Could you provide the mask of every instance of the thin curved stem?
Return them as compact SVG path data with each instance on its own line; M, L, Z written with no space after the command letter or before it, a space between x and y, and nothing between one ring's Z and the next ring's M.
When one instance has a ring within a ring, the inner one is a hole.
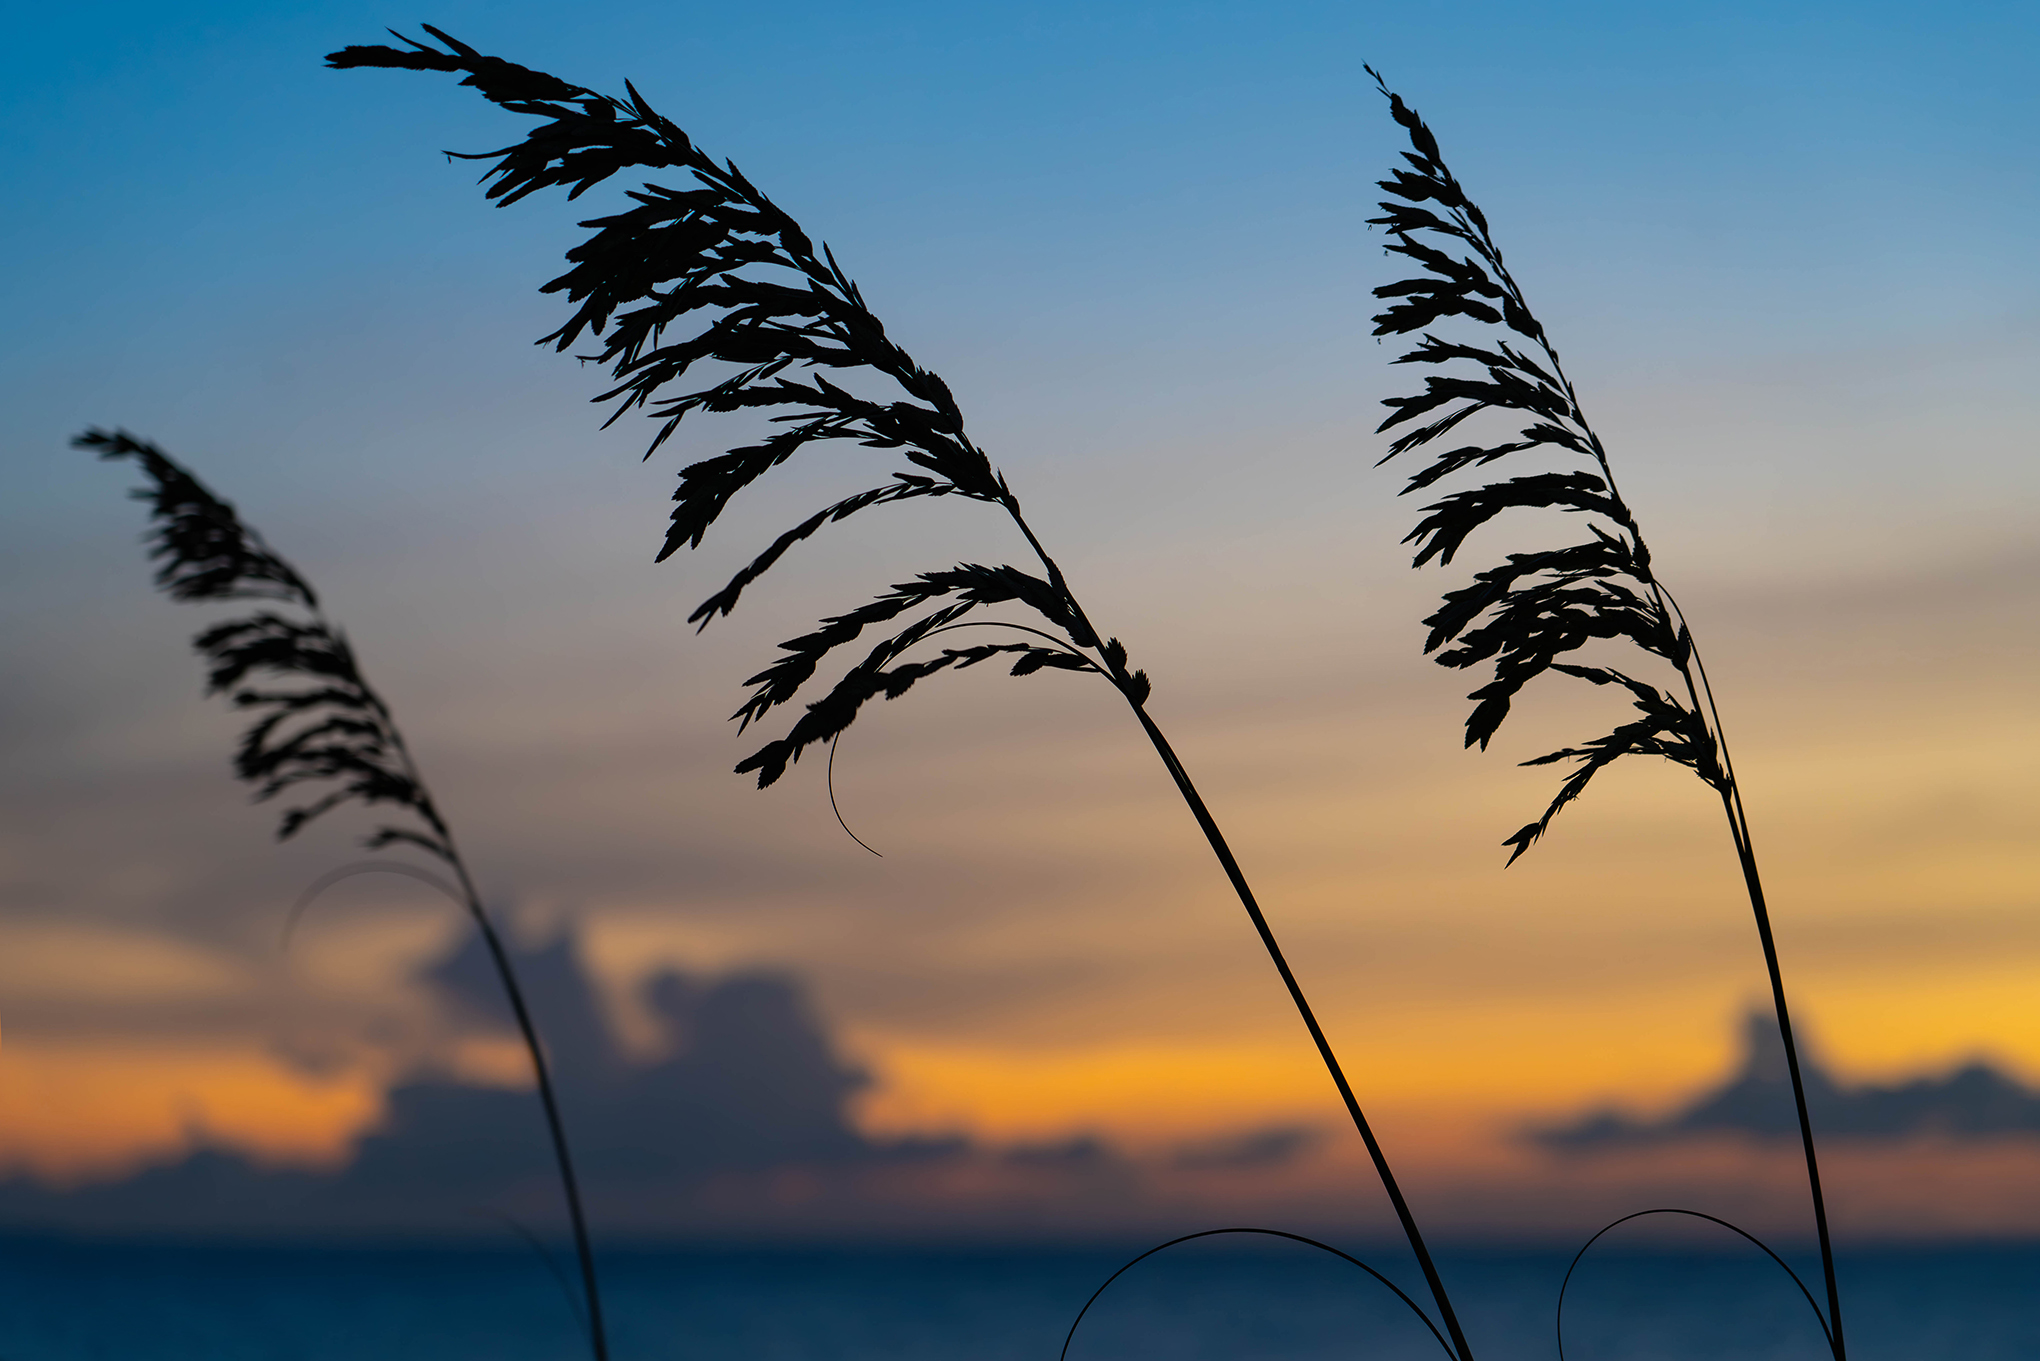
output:
M1109 675L1096 661L1070 645L1067 641L1041 629L1001 620L982 620L951 623L928 631L923 639L951 631L969 628L1002 628L1028 633L1046 640L1058 650L1084 661L1093 670Z
M347 879L370 873L389 873L411 878L438 890L458 905L465 907L465 901L459 889L439 877L406 862L396 861L363 861L340 867L321 876L303 891L288 912L280 934L279 947L285 954L289 951L295 932L304 914L314 902L328 890Z
M1089 1310L1113 1283L1135 1266L1167 1249L1192 1241L1212 1237L1237 1234L1265 1236L1291 1241L1324 1251L1360 1269L1389 1290L1420 1319L1448 1356L1453 1356L1452 1349L1431 1319L1410 1296L1383 1274L1365 1262L1337 1248L1313 1238L1292 1232L1255 1227L1229 1227L1199 1231L1179 1236L1146 1250L1123 1265L1095 1290L1075 1317L1067 1334L1058 1361L1067 1361L1069 1350L1078 1329Z
M545 1114L571 1222L587 1306L587 1324L594 1361L607 1361L608 1350L598 1286L578 1183L549 1069L523 994L507 952L449 835L450 860L465 898L465 906L478 927L502 983L533 1066L539 1096Z
M1075 618L1093 638L1102 640L1104 636L1092 624L1082 606L1070 588L1058 565L1041 543L1022 513L1017 497L1008 491L1002 504L1026 540L1047 574L1051 585L1069 606ZM1116 682L1123 684L1126 678L1123 666L1109 668L1106 673Z
M1801 1136L1827 1294L1830 1343L1836 1361L1845 1361L1846 1349L1835 1263L1799 1054L1794 1037L1777 951L1757 863L1732 779L1728 790L1722 792L1723 805L1736 841L1738 856L1758 930L1783 1043Z
M1425 1278L1459 1361L1473 1361L1473 1356L1434 1261L1386 1157L1331 1046L1219 826L1165 735L1147 712L1123 664L1106 655L1101 641L1099 648L1107 675L1121 692L1165 766L1224 871L1306 1027L1364 1145ZM1069 606L1073 616L1094 639L1105 637L1093 626L1058 567L1025 520L1017 499L1008 491L1003 504L1043 566L1051 584Z
M1653 1215L1683 1215L1699 1219L1727 1229L1757 1247L1790 1278L1805 1299L1832 1351L1836 1344L1835 1335L1804 1282L1784 1259L1760 1239L1732 1222L1707 1213L1678 1207L1660 1207L1630 1213L1615 1220L1598 1231L1583 1244L1570 1263L1561 1284L1555 1311L1555 1338L1559 1361L1564 1361L1563 1336L1563 1310L1567 1291L1578 1266L1595 1243L1617 1227L1632 1220Z
M1713 693L1682 611L1652 576L1650 587L1678 613L1688 645L1688 656L1678 666L1695 713L1705 712L1711 719L1723 781L1718 790L1757 929L1785 1055L1802 1145L1827 1297L1827 1338L1835 1361L1846 1361L1846 1348L1836 1267L1803 1075L1772 926L1739 787Z
M836 796L833 778L833 771L837 748L843 734L840 730L830 741L829 752L826 768L825 783L832 811L842 830L856 843L875 857L883 858L882 854L851 830L841 812Z
M1652 578L1651 587L1678 614L1688 642L1688 659L1679 667L1696 713L1704 706L1712 722L1724 782L1719 792L1757 928L1785 1054L1801 1137L1827 1297L1827 1339L1836 1361L1846 1361L1846 1348L1836 1267L1799 1053L1792 1027L1779 957L1746 815L1715 698L1698 650L1677 601Z
M458 848L450 826L441 815L420 770L388 708L372 690L367 692L384 720L383 726L416 791L415 810L439 837L439 854L455 873L461 902L480 931L530 1058L568 1210L587 1307L586 1320L593 1361L608 1361L608 1347L591 1244L568 1140L544 1052L513 965Z
M500 1211L481 1209L474 1213L500 1223L529 1247L556 1284L569 1313L578 1329L586 1329L587 1323L586 1314L580 1299L575 1296L572 1284L560 1267L554 1256L541 1239L519 1220Z
M1110 678L1110 674L1097 661L1071 646L1067 640L1034 627L1003 621L968 621L948 624L928 631L923 640L950 631L969 628L999 628L1020 631L1044 639L1056 650L1081 661L1088 669ZM876 857L884 856L849 828L841 812L834 787L833 768L843 731L838 731L830 741L825 777L825 783L832 812L842 830L858 845Z
M1463 1361L1471 1361L1473 1356L1432 1256L1388 1162L1335 1053L1221 831L1189 775L1162 732L1142 705L1128 701L1224 870L1309 1033L1360 1136L1431 1291L1457 1356Z

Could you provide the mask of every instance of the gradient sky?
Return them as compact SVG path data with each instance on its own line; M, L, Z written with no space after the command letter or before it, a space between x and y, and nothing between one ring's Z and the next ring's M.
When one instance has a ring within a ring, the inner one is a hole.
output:
M1364 221L1397 139L1360 66L1372 62L1429 119L1563 353L1710 660L1767 870L1789 979L1823 1054L1855 1080L1937 1069L1979 1052L2040 1079L2040 724L2031 704L2040 608L2036 67L2040 22L2031 5L1041 5L557 6L455 3L423 17L481 48L607 90L625 79L832 244L896 339L946 378L1090 608L1157 680L1153 706L1229 829L1386 1138L1437 1188L1567 1184L1506 1142L1509 1129L1605 1101L1658 1110L1720 1073L1762 971L1717 805L1684 772L1629 762L1505 874L1500 839L1542 808L1552 777L1511 763L1605 729L1607 697L1537 688L1488 754L1459 750L1465 681L1422 660L1418 620L1457 576L1408 571L1399 478L1375 468L1377 401L1413 382L1369 336L1370 288L1395 276ZM321 69L323 53L416 17L348 4L80 6L24 15L0 59L8 141L1 507L0 1164L65 1179L109 1174L211 1137L285 1161L342 1160L393 1076L430 1062L502 1070L503 1055L454 1049L410 975L458 926L399 882L336 890L283 956L280 922L302 885L352 852L340 819L280 851L224 768L237 720L206 702L186 642L204 615L151 597L126 473L64 448L85 424L126 425L187 461L312 578L392 701L491 896L531 940L572 924L634 1027L627 986L658 967L791 969L877 1083L860 1109L867 1129L1036 1140L1099 1130L1130 1145L1337 1116L1328 1085L1200 839L1113 695L1076 677L953 676L868 715L842 743L837 793L873 859L836 828L815 762L762 795L727 771L751 746L722 720L777 641L915 571L1021 551L982 509L924 502L816 539L735 618L693 637L685 614L786 522L871 479L862 452L815 455L742 499L698 555L654 566L676 466L720 449L706 426L642 464L643 421L598 431L600 374L530 345L561 313L536 290L611 192L495 210L439 151L504 145L522 126L443 77Z

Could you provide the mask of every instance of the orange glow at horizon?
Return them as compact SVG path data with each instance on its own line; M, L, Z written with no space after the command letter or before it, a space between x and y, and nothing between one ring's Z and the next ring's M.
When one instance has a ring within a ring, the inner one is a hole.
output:
M357 1072L313 1079L254 1049L91 1043L0 1043L0 1172L28 1171L51 1185L63 1186L120 1176L149 1163L168 1161L201 1146L232 1148L266 1165L329 1169L345 1163L359 1134L372 1127L382 1111L382 1091L368 1075Z
M836 776L859 829L888 853L878 861L840 836L812 768L762 794L729 784L725 768L648 743L629 704L573 733L570 794L547 800L511 776L531 753L496 749L497 726L465 733L469 786L457 792L489 838L476 858L532 868L530 898L506 903L506 925L531 941L571 925L628 1050L647 1058L671 1042L633 990L663 967L698 976L762 967L796 977L845 1055L875 1075L852 1114L874 1136L967 1134L988 1151L1095 1135L1160 1167L1183 1145L1285 1125L1320 1131L1319 1153L1260 1187L1354 1187L1353 1140L1333 1088L1209 852L1123 714L1052 680L1009 697L976 672L904 709L880 708ZM1222 670L1207 688L1161 689L1152 705L1222 821L1391 1158L1469 1217L1573 1189L1611 1197L1632 1172L1556 1163L1514 1139L1522 1127L1609 1105L1646 1115L1669 1110L1730 1071L1740 1013L1769 1003L1748 909L1713 796L1680 769L1639 759L1608 770L1524 860L1505 870L1500 837L1543 808L1555 775L1513 763L1606 727L1605 697L1554 685L1529 696L1494 752L1459 750L1460 684L1412 657L1357 697L1324 659L1281 696L1243 690ZM1779 663L1818 619L1818 647L1847 661L1894 627L1929 640L1979 626L1926 602L1873 623L1724 587L1689 593L1727 621L1709 659L1723 686L1798 1023L1814 1055L1844 1082L1889 1081L1984 1055L2028 1082L2040 1077L2040 855L2018 812L2035 804L2040 728L2014 690L1932 691L1918 661L1852 669L1840 688ZM146 884L123 921L29 915L0 925L0 1164L64 1183L110 1176L209 1142L277 1163L333 1167L377 1120L386 1084L426 1063L490 1085L523 1085L525 1060L513 1037L461 1029L418 973L466 930L441 908L388 897L326 902L287 963L259 949L145 929ZM1984 1226L2011 1215L1932 1149L1849 1154L1868 1188L1915 1156ZM262 1024L307 1040L277 1052L327 1052L332 1077L312 1078L260 1047ZM692 847L716 847L735 868L699 883L666 877ZM1685 1172L1730 1178L1741 1154L1693 1152ZM1878 1223L1945 1210L1885 1195ZM1763 1171L1752 1182L1789 1201L1791 1177ZM522 852L576 846L561 870ZM654 869L605 879L607 856ZM1992 1166L2024 1166L2010 1148L1989 1152Z

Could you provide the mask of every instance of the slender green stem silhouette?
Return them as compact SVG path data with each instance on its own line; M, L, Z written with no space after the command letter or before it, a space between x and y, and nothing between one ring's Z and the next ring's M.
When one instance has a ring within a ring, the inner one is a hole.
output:
M635 206L584 222L595 234L567 254L571 269L543 287L578 306L570 320L540 341L565 351L584 334L601 346L589 359L608 366L615 385L595 400L617 402L609 421L638 408L661 422L647 458L694 412L769 412L775 433L683 468L662 558L698 545L732 497L808 446L843 440L900 454L914 469L824 508L784 533L690 616L701 627L734 609L742 592L798 544L829 525L882 504L949 496L999 506L1024 538L1042 573L969 562L919 575L783 644L780 657L746 682L752 692L733 716L744 728L800 695L836 650L883 626L884 635L777 738L737 765L769 786L812 744L832 744L871 699L895 699L930 674L1010 657L1014 676L1049 670L1096 672L1113 685L1129 705L1215 853L1308 1030L1363 1140L1432 1293L1460 1361L1473 1358L1424 1238L1338 1061L1225 839L1182 763L1145 707L1151 685L1118 640L1100 635L1026 519L1005 478L966 434L964 419L948 386L894 343L836 259L729 162L711 159L628 84L626 98L610 97L480 52L427 25L439 48L398 35L405 47L353 46L329 55L330 66L448 71L504 109L543 120L519 144L462 158L486 161L487 196L505 206L551 186L576 196L624 169L678 172L684 188L647 181L626 193ZM1013 628L1049 639L945 648L911 662L904 655L983 607L1029 609L1035 623ZM831 380L833 370L891 384L890 401L863 396ZM702 364L721 366L704 385L672 396L669 389Z
M1447 667L1491 666L1493 679L1467 696L1477 702L1466 723L1466 745L1487 746L1523 686L1548 670L1627 690L1642 716L1591 742L1546 754L1523 764L1578 763L1542 816L1507 839L1513 865L1600 770L1625 755L1656 755L1687 766L1716 792L1724 809L1761 943L1796 1107L1826 1287L1828 1337L1836 1361L1846 1361L1841 1305L1816 1148L1775 940L1745 811L1713 692L1684 614L1656 576L1648 547L1554 347L1504 264L1482 213L1447 169L1430 128L1368 67L1411 141L1408 164L1380 183L1388 252L1415 260L1425 273L1374 289L1389 306L1375 318L1375 335L1422 333L1417 344L1394 362L1433 365L1470 363L1486 370L1480 379L1457 372L1427 375L1424 392L1385 400L1391 412L1378 431L1429 418L1394 438L1382 462L1434 441L1484 412L1512 412L1531 421L1508 440L1450 448L1409 479L1405 493L1531 449L1559 450L1591 462L1593 472L1540 473L1484 483L1424 507L1424 517L1404 541L1418 544L1414 565L1448 564L1472 532L1507 509L1555 509L1583 516L1593 539L1567 548L1509 555L1503 564L1477 573L1473 585L1446 593L1442 607L1423 622L1432 628L1424 649ZM1611 668L1562 663L1557 658L1589 644L1627 642L1675 670L1685 699ZM1426 328L1452 318L1520 337L1536 347L1536 357L1501 336L1481 345L1439 338Z
M97 450L103 459L133 458L156 485L134 495L154 503L151 557L159 562L156 584L177 600L265 600L293 607L301 614L294 619L269 610L214 626L199 635L193 645L210 663L208 694L231 692L234 706L263 713L235 753L236 772L263 801L304 783L330 786L312 803L285 811L278 839L289 839L316 817L344 803L395 804L415 817L422 827L381 825L365 841L370 850L401 843L445 862L456 878L459 899L482 936L530 1058L573 1230L587 1308L586 1321L594 1361L607 1361L608 1352L595 1270L577 1179L547 1061L515 970L461 853L384 701L364 678L345 637L326 617L311 586L222 500L149 441L93 429L73 440L74 447ZM305 680L310 688L277 691L245 684L254 676Z

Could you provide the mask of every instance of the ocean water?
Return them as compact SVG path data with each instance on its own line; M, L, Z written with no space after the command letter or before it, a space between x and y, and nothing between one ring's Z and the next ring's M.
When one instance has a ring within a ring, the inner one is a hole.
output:
M565 1283L535 1250L392 1249L106 1243L19 1239L0 1243L0 1361L336 1361L341 1358L387 1361L580 1361L587 1353ZM946 1251L609 1251L601 1259L614 1358L626 1361L1055 1361L1078 1308L1131 1251ZM1069 1348L1072 1361L1294 1361L1439 1358L1438 1344L1393 1296L1339 1260L1288 1244L1247 1249L1230 1242L1189 1244L1136 1266L1099 1299ZM1697 1361L1823 1357L1818 1325L1790 1281L1752 1252L1596 1251L1567 1293L1565 1354L1572 1361ZM1841 1263L1852 1354L1864 1361L1993 1361L2040 1357L2040 1247L1859 1251ZM1441 1262L1478 1355L1498 1361L1556 1358L1552 1311L1568 1252L1446 1251ZM1380 1265L1416 1295L1416 1272L1383 1251ZM1814 1284L1818 1266L1794 1261Z

